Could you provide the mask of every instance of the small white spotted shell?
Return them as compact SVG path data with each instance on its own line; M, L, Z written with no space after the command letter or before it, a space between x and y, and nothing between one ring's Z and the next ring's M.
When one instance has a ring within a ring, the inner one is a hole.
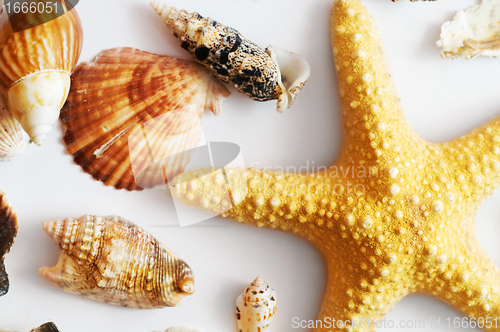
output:
M244 291L238 298L236 304L236 315L238 332L263 332L268 327L276 312L276 293L264 280L259 277L257 277Z
M493 57L500 57L500 1L496 0L483 0L481 4L473 6L464 11L459 11L451 21L445 22L441 28L440 40L436 44L442 48L441 57L453 59L460 58L471 59L477 56L481 55Z
M169 328L164 332L203 332L200 330L188 327L183 326L179 326L177 327L173 327Z
M0 95L0 161L7 161L16 158L26 149L29 142L29 136L25 133L20 124L11 113L7 107L4 98Z
M220 23L208 17L204 17L197 13L189 13L164 3L160 0L153 0L150 4L174 35L181 43L181 47L190 52L195 59L211 72L211 74L223 82L232 84L238 90L253 99L259 101L278 100L277 112L283 112L293 104L296 96L302 88L310 74L310 67L306 60L294 53L276 49L270 46L265 50L248 40L236 30Z

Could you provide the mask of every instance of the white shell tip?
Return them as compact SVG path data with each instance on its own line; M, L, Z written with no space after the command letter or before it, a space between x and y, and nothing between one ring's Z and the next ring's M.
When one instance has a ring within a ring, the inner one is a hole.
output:
M277 111L281 113L292 106L298 93L299 93L310 75L310 66L304 58L292 52L286 51L287 50L276 49L270 46L265 50L277 64L280 72L280 79L279 83L283 92L278 99Z

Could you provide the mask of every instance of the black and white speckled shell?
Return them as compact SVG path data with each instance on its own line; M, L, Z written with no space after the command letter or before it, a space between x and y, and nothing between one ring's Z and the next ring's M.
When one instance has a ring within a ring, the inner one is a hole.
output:
M204 17L197 13L189 13L184 10L180 10L156 0L150 4L166 23L173 33L181 42L181 47L190 52L197 61L203 65L216 77L222 81L233 85L241 92L255 100L262 101L277 99L282 92L279 82L280 78L280 72L278 66L268 53L244 37L235 29L225 26L210 18Z

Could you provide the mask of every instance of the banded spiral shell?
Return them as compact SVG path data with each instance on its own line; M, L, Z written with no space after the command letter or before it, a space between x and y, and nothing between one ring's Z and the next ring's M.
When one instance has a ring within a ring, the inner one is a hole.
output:
M29 138L22 128L18 121L13 116L6 106L3 96L0 96L0 161L7 161L16 158L26 149L29 142Z
M164 184L168 176L174 176L181 173L191 158L193 150L197 145L201 136L201 118L204 109L209 109L216 115L220 113L222 102L229 94L226 88L219 82L208 74L204 68L196 63L150 53L130 48L119 48L102 51L93 62L79 65L72 78L72 85L67 102L60 115L65 128L64 140L69 154L73 155L74 161L97 180L118 189L137 190Z
M43 227L47 233L61 249L59 261L55 267L51 268L44 267L39 270L40 274L65 291L99 301L115 305L141 309L159 308L166 306L176 306L182 298L194 292L194 278L190 267L177 256L166 248L150 234L141 228L126 220L117 216L101 217L87 215L77 219L70 219L44 222Z
M33 142L39 146L43 143L57 121L62 107L68 94L70 85L70 76L77 63L82 45L82 26L78 15L74 9L67 13L48 22L26 30L14 33L12 31L11 24L8 19L0 30L0 90L7 95L7 102L10 110L20 123ZM33 17L28 14L16 16L16 20L37 20L41 18Z
M283 112L293 104L296 96L302 88L310 74L310 67L306 60L294 53L269 47L265 51L241 35L237 30L223 25L207 17L203 17L197 13L189 13L164 3L160 0L153 0L150 4L172 32L181 42L181 47L190 52L194 58L203 65L216 77L223 82L230 83L243 93L256 101L265 101L278 99L278 111Z
M18 225L17 221L17 217L12 208L5 197L4 193L0 189L0 296L4 295L8 292L9 286L9 282L4 263L5 256L9 252L12 245L17 234Z
M276 312L276 293L264 280L259 277L257 277L245 290L238 298L236 304L236 315L238 332L262 332L268 327Z

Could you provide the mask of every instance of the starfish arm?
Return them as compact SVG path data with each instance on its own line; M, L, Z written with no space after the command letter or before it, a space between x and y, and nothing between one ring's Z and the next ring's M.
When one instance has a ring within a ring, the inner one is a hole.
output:
M329 229L333 227L331 220L335 217L338 203L348 198L343 186L335 182L333 178L326 176L327 172L326 168L322 173L308 174L309 175L252 169L230 169L226 168L227 184L224 180L222 171L201 170L186 172L176 177L173 182L172 193L180 201L191 206L244 223L249 223L257 226L286 231L310 239L317 230L322 227Z
M488 331L500 331L500 269L491 261L475 239L475 234L472 230L469 234L461 233L460 238L460 243L454 255L447 259L435 273L433 278L424 284L423 291L439 298L460 310L469 317L469 324L475 324L479 328Z
M458 191L462 191L465 197L467 203L476 202L480 202L493 192L498 187L500 183L500 118L497 117L484 125L461 137L452 141L441 144L439 146L442 154L437 156L440 160L436 162L447 164L455 171L452 178L452 182Z
M394 149L402 148L409 145L413 146L417 136L409 125L403 113L382 44L371 16L359 0L335 0L332 15L332 21L331 32L334 58L338 81L344 122L345 140L343 150L343 155L351 155L351 159L358 160L376 158L380 160L394 158L397 151L390 153L382 153L383 146L395 140L401 145L390 146ZM370 150L358 149L367 145ZM370 144L362 143L368 139Z

